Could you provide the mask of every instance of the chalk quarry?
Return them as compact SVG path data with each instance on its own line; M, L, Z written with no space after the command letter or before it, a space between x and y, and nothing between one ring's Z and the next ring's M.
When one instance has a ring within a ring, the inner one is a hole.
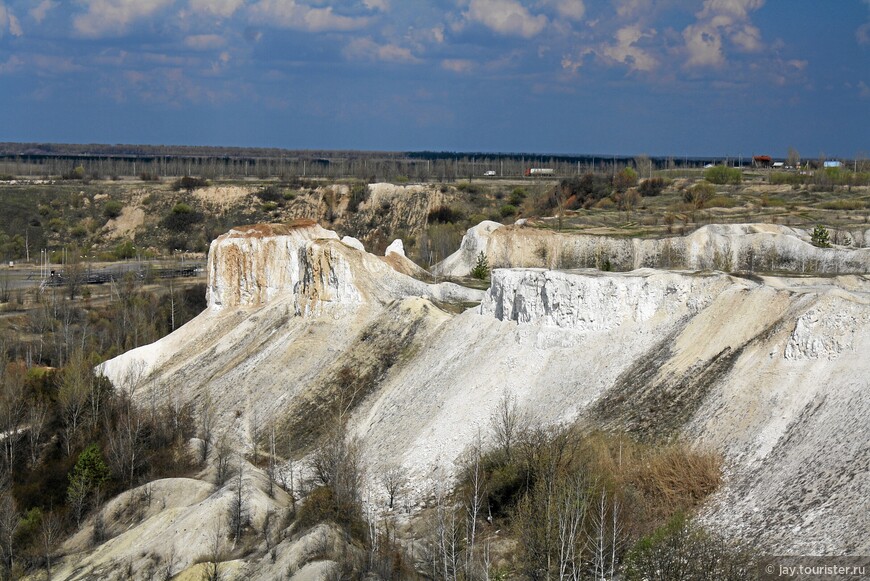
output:
M702 518L727 534L762 543L776 554L866 554L870 549L870 421L870 249L813 249L804 233L777 226L753 225L704 228L685 238L660 241L592 241L520 226L498 227L485 223L468 233L461 249L434 270L441 274L465 275L482 249L497 267L485 292L450 283L427 284L402 273L415 270L399 252L380 258L310 222L285 226L265 225L236 229L214 241L209 252L208 308L191 322L156 343L128 352L104 364L103 371L116 385L137 382L136 397L176 397L201 401L207 392L219 411L220 425L241 446L249 446L257 426L271 420L297 428L343 367L376 371L372 389L353 411L349 427L363 442L368 472L399 463L411 479L410 505L426 500L436 482L451 481L457 460L479 432L486 435L489 418L502 394L514 393L521 408L543 424L588 423L594 427L625 430L641 439L676 438L722 453L726 466L724 485L703 507ZM200 522L203 530L176 537L175 571L188 569L205 549L210 497L221 494L192 483L189 499L170 502L146 521L153 531L172 531L175 522ZM146 570L136 545L112 539L113 547L67 557L70 576L129 559L139 573ZM569 251L590 261L603 252L628 272L541 268L562 266ZM724 270L738 270L750 253L770 259L770 270L791 270L795 275L733 275L713 268L728 255ZM234 570L238 578L269 578L271 564L239 562ZM679 250L678 270L657 269L666 244ZM255 522L273 501L261 500L253 508ZM811 265L826 276L801 275ZM169 483L168 492L185 483Z

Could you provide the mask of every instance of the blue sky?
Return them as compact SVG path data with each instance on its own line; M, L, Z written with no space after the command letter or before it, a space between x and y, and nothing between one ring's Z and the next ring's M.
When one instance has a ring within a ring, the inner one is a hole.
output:
M0 0L0 141L180 144L345 149L745 156L761 153L782 156L793 146L804 156L870 156L870 0L815 1L715 0L345 0Z

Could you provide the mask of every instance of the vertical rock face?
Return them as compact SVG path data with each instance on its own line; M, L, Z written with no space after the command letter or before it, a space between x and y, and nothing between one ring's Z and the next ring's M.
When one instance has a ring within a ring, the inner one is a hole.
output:
M474 266L478 252L484 251L493 267L535 267L566 269L591 267L626 271L642 268L712 269L730 272L740 270L759 272L827 273L832 274L870 272L870 249L847 246L822 249L811 245L809 234L804 231L780 225L760 224L706 225L688 235L661 239L631 239L606 236L561 233L518 225L501 227L497 223L483 222L467 231L460 249L434 268L435 273L452 276L466 276ZM855 232L853 243L864 243L864 237Z
M292 301L295 313L303 315L313 313L328 305L357 305L372 300L384 302L403 296L429 296L442 300L479 300L482 292L447 283L430 285L400 273L417 267L394 251L385 260L359 250L357 244L341 242L335 232L324 229L310 221L299 221L290 225L257 225L234 229L216 239L211 245L208 262L208 309L213 312L232 308L259 307L278 299Z
M232 307L260 306L282 295L296 294L302 309L313 300L340 300L359 303L360 296L353 283L349 265L324 242L339 239L336 234L312 223L303 222L292 226L270 225L257 225L232 230L216 239L211 245L208 262L209 285L207 291L209 309L216 310Z
M609 330L627 322L644 322L657 315L673 317L680 315L696 313L712 301L716 292L734 283L730 278L723 275L702 277L650 271L640 271L630 274L611 273L604 275L596 271L580 272L564 272L539 269L498 269L493 272L491 286L480 306L480 313L504 320L585 331Z

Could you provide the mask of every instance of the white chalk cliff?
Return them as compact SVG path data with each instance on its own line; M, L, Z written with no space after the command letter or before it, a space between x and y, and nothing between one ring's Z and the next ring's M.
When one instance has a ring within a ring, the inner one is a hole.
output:
M335 234L313 225L240 229L214 241L209 256L209 309L163 340L108 361L103 368L112 381L121 382L134 370L143 378L139 395L201 397L207 390L221 411L222 427L241 440L251 437L251 426L272 419L298 425L343 368L373 369L370 393L355 408L349 428L365 442L365 460L373 467L399 462L412 477L416 495L427 496L433 479L452 475L457 457L486 425L502 393L512 391L523 408L544 424L583 421L599 427L625 430L642 438L678 437L721 452L728 466L724 486L705 506L704 516L725 532L765 541L775 552L805 554L868 554L869 539L870 442L870 280L864 273L823 278L750 276L642 269L621 274L579 269L565 272L536 268L495 269L486 295L453 285L428 285L394 270L385 260L341 243ZM509 228L489 229L487 249L492 259L513 261L524 252ZM562 235L532 230L531 240L552 249L569 246ZM712 228L685 240L685 249L716 242L719 230ZM837 250L839 268L857 268L864 256ZM437 306L443 301L481 301L455 315ZM646 242L625 241L634 258L647 255ZM748 236L768 236L764 227L745 227ZM797 234L793 236L803 253L808 244ZM687 253L689 263L710 252ZM467 247L469 257L481 246ZM731 260L741 261L742 249Z
M703 226L690 234L659 239L624 238L555 232L523 225L503 226L494 222L484 222L467 230L459 250L434 267L432 271L440 275L458 277L467 276L476 263L478 254L483 251L491 265L497 267L538 267L563 269L610 266L615 270L632 270L644 268L769 272L812 274L870 273L870 247L841 246L819 248L812 245L809 233L800 229L770 224L719 224Z

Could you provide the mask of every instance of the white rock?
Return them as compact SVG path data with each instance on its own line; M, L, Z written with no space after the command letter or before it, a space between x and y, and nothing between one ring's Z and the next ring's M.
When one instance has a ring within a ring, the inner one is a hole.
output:
M385 256L392 254L397 254L404 257L405 255L402 239L396 239L386 248L385 252Z
M352 237L346 235L346 236L342 237L341 242L347 246L354 248L363 252L366 252L363 243L356 238Z

